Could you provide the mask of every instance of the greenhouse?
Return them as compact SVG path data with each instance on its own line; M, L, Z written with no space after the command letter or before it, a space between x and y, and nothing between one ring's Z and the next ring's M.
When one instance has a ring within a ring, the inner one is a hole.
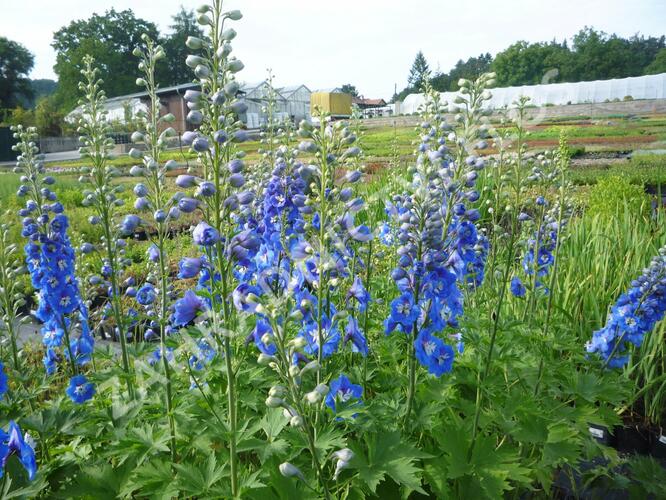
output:
M498 88L493 89L491 99L484 104L486 108L497 109L504 107L512 107L520 96L530 97L530 104L538 106L598 103L627 100L658 99L666 99L666 73L661 74L619 79L577 82L573 83L560 83ZM409 94L400 105L400 113L405 114L417 113L425 101L424 94ZM455 99L457 92L440 92L442 100L450 104Z

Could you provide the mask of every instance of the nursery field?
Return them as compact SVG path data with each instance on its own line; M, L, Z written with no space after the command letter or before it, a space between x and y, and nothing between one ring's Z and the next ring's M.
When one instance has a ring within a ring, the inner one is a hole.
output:
M146 36L134 52L150 102L132 139L137 148L115 159L94 60L87 56L82 76L84 161L45 165L36 148L36 130L15 128L20 155L16 170L0 174L0 233L0 498L241 498L255 499L336 498L666 498L666 211L663 200L666 118L621 117L595 122L581 118L536 125L525 119L528 101L521 99L504 122L489 119L481 110L495 79L491 73L462 84L458 116L446 115L438 94L426 86L427 101L416 127L365 129L359 119L332 122L324 114L292 126L269 119L259 141L248 141L239 118L236 75L244 66L231 54L229 25L243 17L216 1L199 9L199 23L208 31L204 39L188 37L188 62L203 91L187 91L188 119L199 128L182 136L183 152L174 149L173 116L161 114L153 77L165 51ZM39 324L39 334L24 342L23 322Z

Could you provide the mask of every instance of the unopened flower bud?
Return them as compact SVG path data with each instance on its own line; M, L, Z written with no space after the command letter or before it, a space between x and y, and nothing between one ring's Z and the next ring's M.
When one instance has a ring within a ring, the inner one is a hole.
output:
M265 404L270 408L277 408L282 406L284 402L281 398L276 397L272 396L270 396L266 399Z
M280 473L285 477L296 477L304 481L304 477L301 471L297 467L292 464L288 462L281 463L279 466Z

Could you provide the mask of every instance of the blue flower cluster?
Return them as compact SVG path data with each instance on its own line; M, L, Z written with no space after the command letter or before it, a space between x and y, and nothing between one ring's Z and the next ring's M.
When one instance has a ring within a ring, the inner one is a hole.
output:
M656 323L663 319L666 309L666 247L662 247L658 255L636 280L632 281L631 286L628 291L621 295L611 309L606 325L602 328L594 332L592 340L586 344L587 353L595 353L602 357L608 366L615 368L621 368L629 362L629 350L631 346L640 347L646 334L652 331Z
M14 421L10 421L8 432L0 428L0 479L4 474L4 470L11 455L15 455L23 466L28 474L29 480L33 480L37 471L37 467L34 449L30 443L30 439L27 435L24 437L20 428Z
M90 361L93 350L94 341L88 326L88 311L81 297L75 273L75 254L67 234L69 223L61 203L57 201L56 194L48 187L55 182L52 177L46 176L43 162L35 156L36 150L30 143L31 133L19 133L15 134L22 141L19 145L23 153L18 159L17 170L23 174L18 193L19 197L28 197L25 207L18 212L22 217L22 236L30 240L25 246L26 262L31 278L32 285L38 293L38 307L34 314L43 324L41 331L46 352L43 362L49 374L55 373L59 357L58 350L62 347L65 355L74 367L84 365ZM80 332L79 338L71 338L69 334L77 328ZM78 398L72 400L78 403L84 402Z
M488 246L488 239L478 231L475 224L479 217L479 211L467 206L478 199L478 192L474 188L478 171L486 165L483 159L473 155L466 157L464 162L455 162L443 133L447 126L436 114L432 120L421 123L422 132L418 158L412 181L410 193L395 197L386 209L392 217L396 228L395 235L398 245L398 265L391 274L401 294L391 304L391 314L385 322L386 334L397 331L412 335L417 361L438 377L451 370L455 350L436 335L448 329L458 327L458 317L463 313L463 293L464 287L480 285L483 279ZM391 230L384 229L385 239L392 239ZM454 133L447 138L462 146Z

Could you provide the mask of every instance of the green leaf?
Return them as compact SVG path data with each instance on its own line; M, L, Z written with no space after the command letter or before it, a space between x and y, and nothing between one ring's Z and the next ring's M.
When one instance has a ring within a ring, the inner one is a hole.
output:
M168 443L169 437L164 429L156 429L148 424L143 426L131 428L127 433L107 454L117 457L121 463L131 457L139 466L149 457L156 454L169 451Z
M131 478L121 491L122 496L131 496L135 491L140 491L142 496L147 496L161 500L168 500L178 496L178 490L175 483L173 471L169 462L158 460L155 460L145 463L135 470Z
M128 461L118 467L114 467L110 464L106 463L100 463L87 466L82 469L76 476L73 482L67 485L62 489L52 494L59 498L83 498L87 499L104 498L114 498L120 496L129 481L135 467L134 462Z
M174 464L174 468L177 470L178 486L181 491L190 493L195 496L200 497L206 495L219 493L219 490L212 488L225 477L224 467L217 465L217 461L215 456L212 452L204 464L194 464L188 463Z
M431 456L416 449L407 440L402 440L399 431L380 434L371 434L365 438L368 451L367 457L358 446L354 446L355 458L350 462L350 467L357 470L360 479L367 485L371 492L375 493L379 484L386 476L391 477L396 482L410 489L425 494L421 487L420 469L414 463L416 459L429 457Z

